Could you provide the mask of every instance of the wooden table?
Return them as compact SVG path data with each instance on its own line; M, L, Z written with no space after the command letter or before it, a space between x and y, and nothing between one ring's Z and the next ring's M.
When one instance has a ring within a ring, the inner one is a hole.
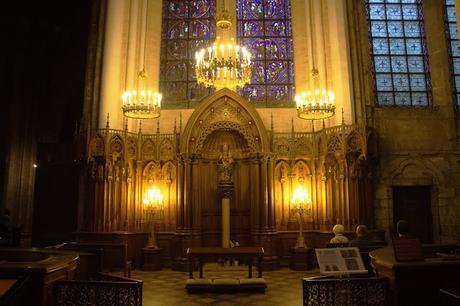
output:
M262 278L262 267L261 265L264 253L264 249L261 247L238 247L230 248L208 247L195 247L191 248L188 248L187 253L189 261L189 278L193 280L193 268L195 259L197 259L199 263L199 268L200 278L203 278L203 260L206 259L220 258L224 257L243 258L248 260L248 277L252 279L252 271L253 259L257 257L258 278Z

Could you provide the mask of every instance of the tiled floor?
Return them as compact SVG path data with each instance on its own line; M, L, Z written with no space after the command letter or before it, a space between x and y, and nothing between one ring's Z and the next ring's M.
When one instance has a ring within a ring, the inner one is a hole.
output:
M230 294L212 293L188 294L185 288L185 283L188 277L187 272L179 272L168 269L164 269L161 271L143 271L137 270L132 272L132 278L143 280L143 301L145 306L197 305L249 305L254 306L263 305L302 306L302 287L301 278L318 275L318 271L293 271L285 268L278 271L264 272L263 276L267 283L267 288L265 293L236 293ZM206 278L241 277L246 277L248 269L242 266L238 267L227 267L211 266L204 269L204 274Z

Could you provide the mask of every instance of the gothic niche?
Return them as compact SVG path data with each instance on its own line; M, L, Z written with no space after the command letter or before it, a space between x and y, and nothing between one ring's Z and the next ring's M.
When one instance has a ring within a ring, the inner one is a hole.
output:
M241 133L235 130L229 129L218 129L210 133L203 142L203 146L199 171L207 175L199 175L197 187L201 196L201 226L204 244L218 246L221 244L220 236L221 228L221 209L220 200L218 192L218 183L224 181L233 182L234 186L234 193L231 200L231 238L239 241L248 240L250 236L246 235L250 232L250 213L251 201L249 187L250 160L249 162L250 150L247 141ZM225 163L226 155L231 161L227 169Z

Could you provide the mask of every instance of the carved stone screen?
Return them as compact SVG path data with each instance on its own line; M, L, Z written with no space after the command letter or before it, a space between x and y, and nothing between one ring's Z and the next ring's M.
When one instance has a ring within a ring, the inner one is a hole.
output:
M237 32L239 44L243 45L249 48L253 56L252 83L246 86L238 92L258 107L291 106L294 87L294 76L291 24L290 0L237 0Z
M184 108L193 107L195 103L215 90L212 88L207 88L202 85L198 85L195 78L194 61L195 51L204 47L210 46L215 41L216 35L216 28L215 21L216 7L215 0L168 0L164 2L163 9L160 84L160 90L164 96L163 108Z
M423 15L423 6L421 0L368 0L366 3L374 74L376 97L376 104L380 106L392 106L425 107L431 105L431 87L427 57Z
M455 11L455 0L445 0L445 13L448 43L451 61L451 71L453 76L454 84L454 95L457 106L460 106L460 48L458 35L457 30L457 21Z

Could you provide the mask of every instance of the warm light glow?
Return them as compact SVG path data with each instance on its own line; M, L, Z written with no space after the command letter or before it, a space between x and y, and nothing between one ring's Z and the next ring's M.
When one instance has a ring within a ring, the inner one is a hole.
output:
M195 66L197 82L203 84L208 87L214 86L218 90L224 88L228 88L234 90L238 87L241 87L250 82L251 78L251 53L244 47L234 44L234 38L226 39L227 35L223 35L224 39L217 38L212 47L203 48L195 53ZM232 21L227 10L223 8L222 12L218 15L216 24L222 33L232 26Z
M312 201L310 196L307 190L301 186L298 186L294 191L291 198L291 204L293 205L292 210L293 208L294 212L301 213L301 214L310 207Z
M196 77L198 82L203 84L208 87L213 86L217 89L228 88L233 90L237 87L241 87L250 82L251 78L251 53L245 48L235 44L232 38L230 42L221 42L219 37L212 47L199 50L195 54Z
M124 116L135 119L152 119L160 117L162 95L161 94L145 88L147 75L143 69L139 74L139 78L138 89L128 90L123 93L121 98L122 100L122 108Z
M335 107L334 103L335 97L334 92L323 89L321 90L315 90L301 93L295 96L295 100L298 116L303 119L313 120L324 119L331 117L335 114Z
M153 186L145 192L143 200L144 208L146 210L154 210L161 209L161 208L163 204L163 196L160 190L154 186Z

